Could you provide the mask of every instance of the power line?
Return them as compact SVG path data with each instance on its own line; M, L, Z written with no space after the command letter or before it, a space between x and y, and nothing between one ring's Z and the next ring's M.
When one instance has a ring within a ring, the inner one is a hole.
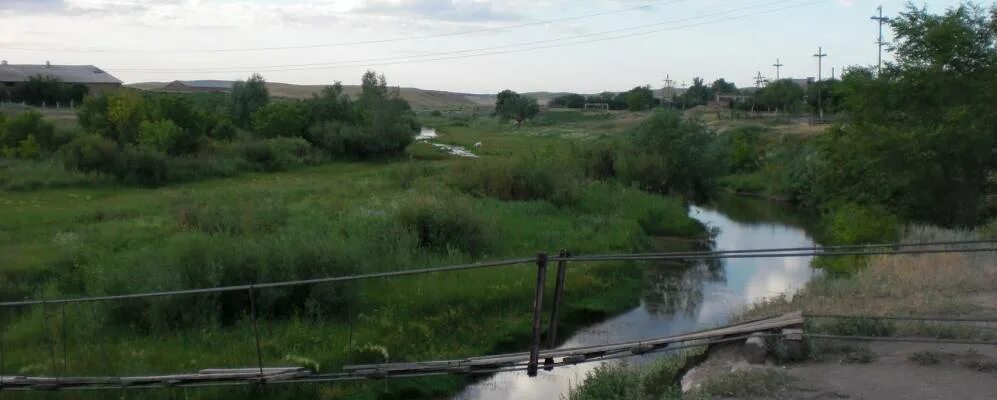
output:
M73 298L0 302L0 308L55 304L119 300L238 291L329 283L459 271L520 265L535 262L535 258L516 259L431 268L404 270L376 273L278 282L211 287L207 288L161 291L127 294ZM600 255L563 257L551 257L549 261L644 261L667 260L690 260L754 258L807 257L821 256L834 257L839 256L962 253L995 252L997 247L954 249L929 249L878 251L829 251L814 250L798 251L793 248L771 249L664 253ZM871 249L900 246L911 247L966 244L993 243L997 241L972 241L956 242L934 242L902 245L884 244L848 246L845 250L865 248Z
M685 2L690 0L671 0L651 3L638 6L569 17L549 19L519 24L496 27L417 36L400 37L385 39L301 45L265 47L180 50L144 50L122 49L51 49L16 47L0 47L7 50L30 51L48 52L55 51L79 53L109 53L132 54L153 54L157 53L170 54L213 53L246 52L285 50L337 47L377 44L447 37L502 31L562 22L571 21L616 14Z
M565 43L555 43L642 29L682 22L696 20L785 3L792 0L779 0L771 2L699 16L673 20L650 24L559 38L480 48L431 53L408 56L399 56L320 63L275 65L227 69L229 67L213 67L182 69L171 69L134 67L106 68L116 71L154 73L222 73L298 71L393 65L450 60L504 54L562 47L581 44L585 44L652 34L724 22L813 5L828 0L815 0L799 4L709 21L641 32L636 32L581 41ZM487 51L554 42L550 45L500 51ZM416 58L431 57L458 54L455 56L423 59L406 60ZM461 54L481 51L487 52L475 54Z

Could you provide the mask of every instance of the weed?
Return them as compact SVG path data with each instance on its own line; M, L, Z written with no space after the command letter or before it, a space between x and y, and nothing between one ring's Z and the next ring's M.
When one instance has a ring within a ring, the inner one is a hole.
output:
M776 393L786 389L792 381L791 377L781 371L769 369L750 369L712 377L706 381L692 394L693 399L697 396L711 398L715 396L732 397L765 396L771 397Z
M909 360L923 366L935 365L939 363L950 356L950 354L927 350L911 353L908 357Z

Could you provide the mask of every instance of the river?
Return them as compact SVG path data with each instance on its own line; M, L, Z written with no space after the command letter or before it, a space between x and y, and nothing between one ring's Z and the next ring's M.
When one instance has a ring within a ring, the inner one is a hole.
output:
M725 324L732 314L761 299L782 295L791 296L819 273L810 266L810 257L795 258L745 258L696 263L684 266L668 265L648 265L645 274L647 283L643 292L640 306L624 313L576 332L563 343L562 347L587 346L671 335ZM714 204L690 207L690 216L717 230L714 249L721 250L814 246L815 242L807 230L805 221L780 205L760 200L737 198L728 198ZM499 373L467 387L453 400L492 400L557 399L568 394L569 389L583 381L587 374L600 364L593 363L559 368L551 372L541 371L537 378L528 378L524 372ZM645 357L634 357L627 362L634 363L646 361Z

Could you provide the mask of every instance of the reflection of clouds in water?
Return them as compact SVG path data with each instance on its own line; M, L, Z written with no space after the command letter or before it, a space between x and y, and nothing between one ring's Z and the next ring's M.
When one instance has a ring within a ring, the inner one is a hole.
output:
M585 329L568 339L562 347L573 347L665 336L701 329L725 323L731 314L758 300L783 294L791 295L813 277L815 272L809 265L810 258L738 258L709 263L657 265L649 267L645 275L648 285L642 297L644 303L640 307ZM587 374L597 368L599 363L557 368L551 372L541 371L537 378L531 379L522 372L497 374L469 387L454 399L472 400L557 399L582 382ZM720 228L714 244L717 250L814 246L813 240L802 229L771 223L738 223L713 210L693 207L690 215L708 225ZM628 362L640 363L643 357Z

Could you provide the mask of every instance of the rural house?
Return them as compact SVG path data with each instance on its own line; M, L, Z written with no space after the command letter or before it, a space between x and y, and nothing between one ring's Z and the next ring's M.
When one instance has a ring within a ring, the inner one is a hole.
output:
M176 80L163 87L162 90L167 92L186 93L225 93L230 91L233 85L232 81L203 80L189 81L184 81Z
M117 90L121 87L122 81L93 65L53 65L47 62L42 65L20 64L9 64L5 61L0 61L0 87L10 88L29 81L31 77L40 76L54 78L64 83L71 84L78 84L86 86L91 94L104 93Z

